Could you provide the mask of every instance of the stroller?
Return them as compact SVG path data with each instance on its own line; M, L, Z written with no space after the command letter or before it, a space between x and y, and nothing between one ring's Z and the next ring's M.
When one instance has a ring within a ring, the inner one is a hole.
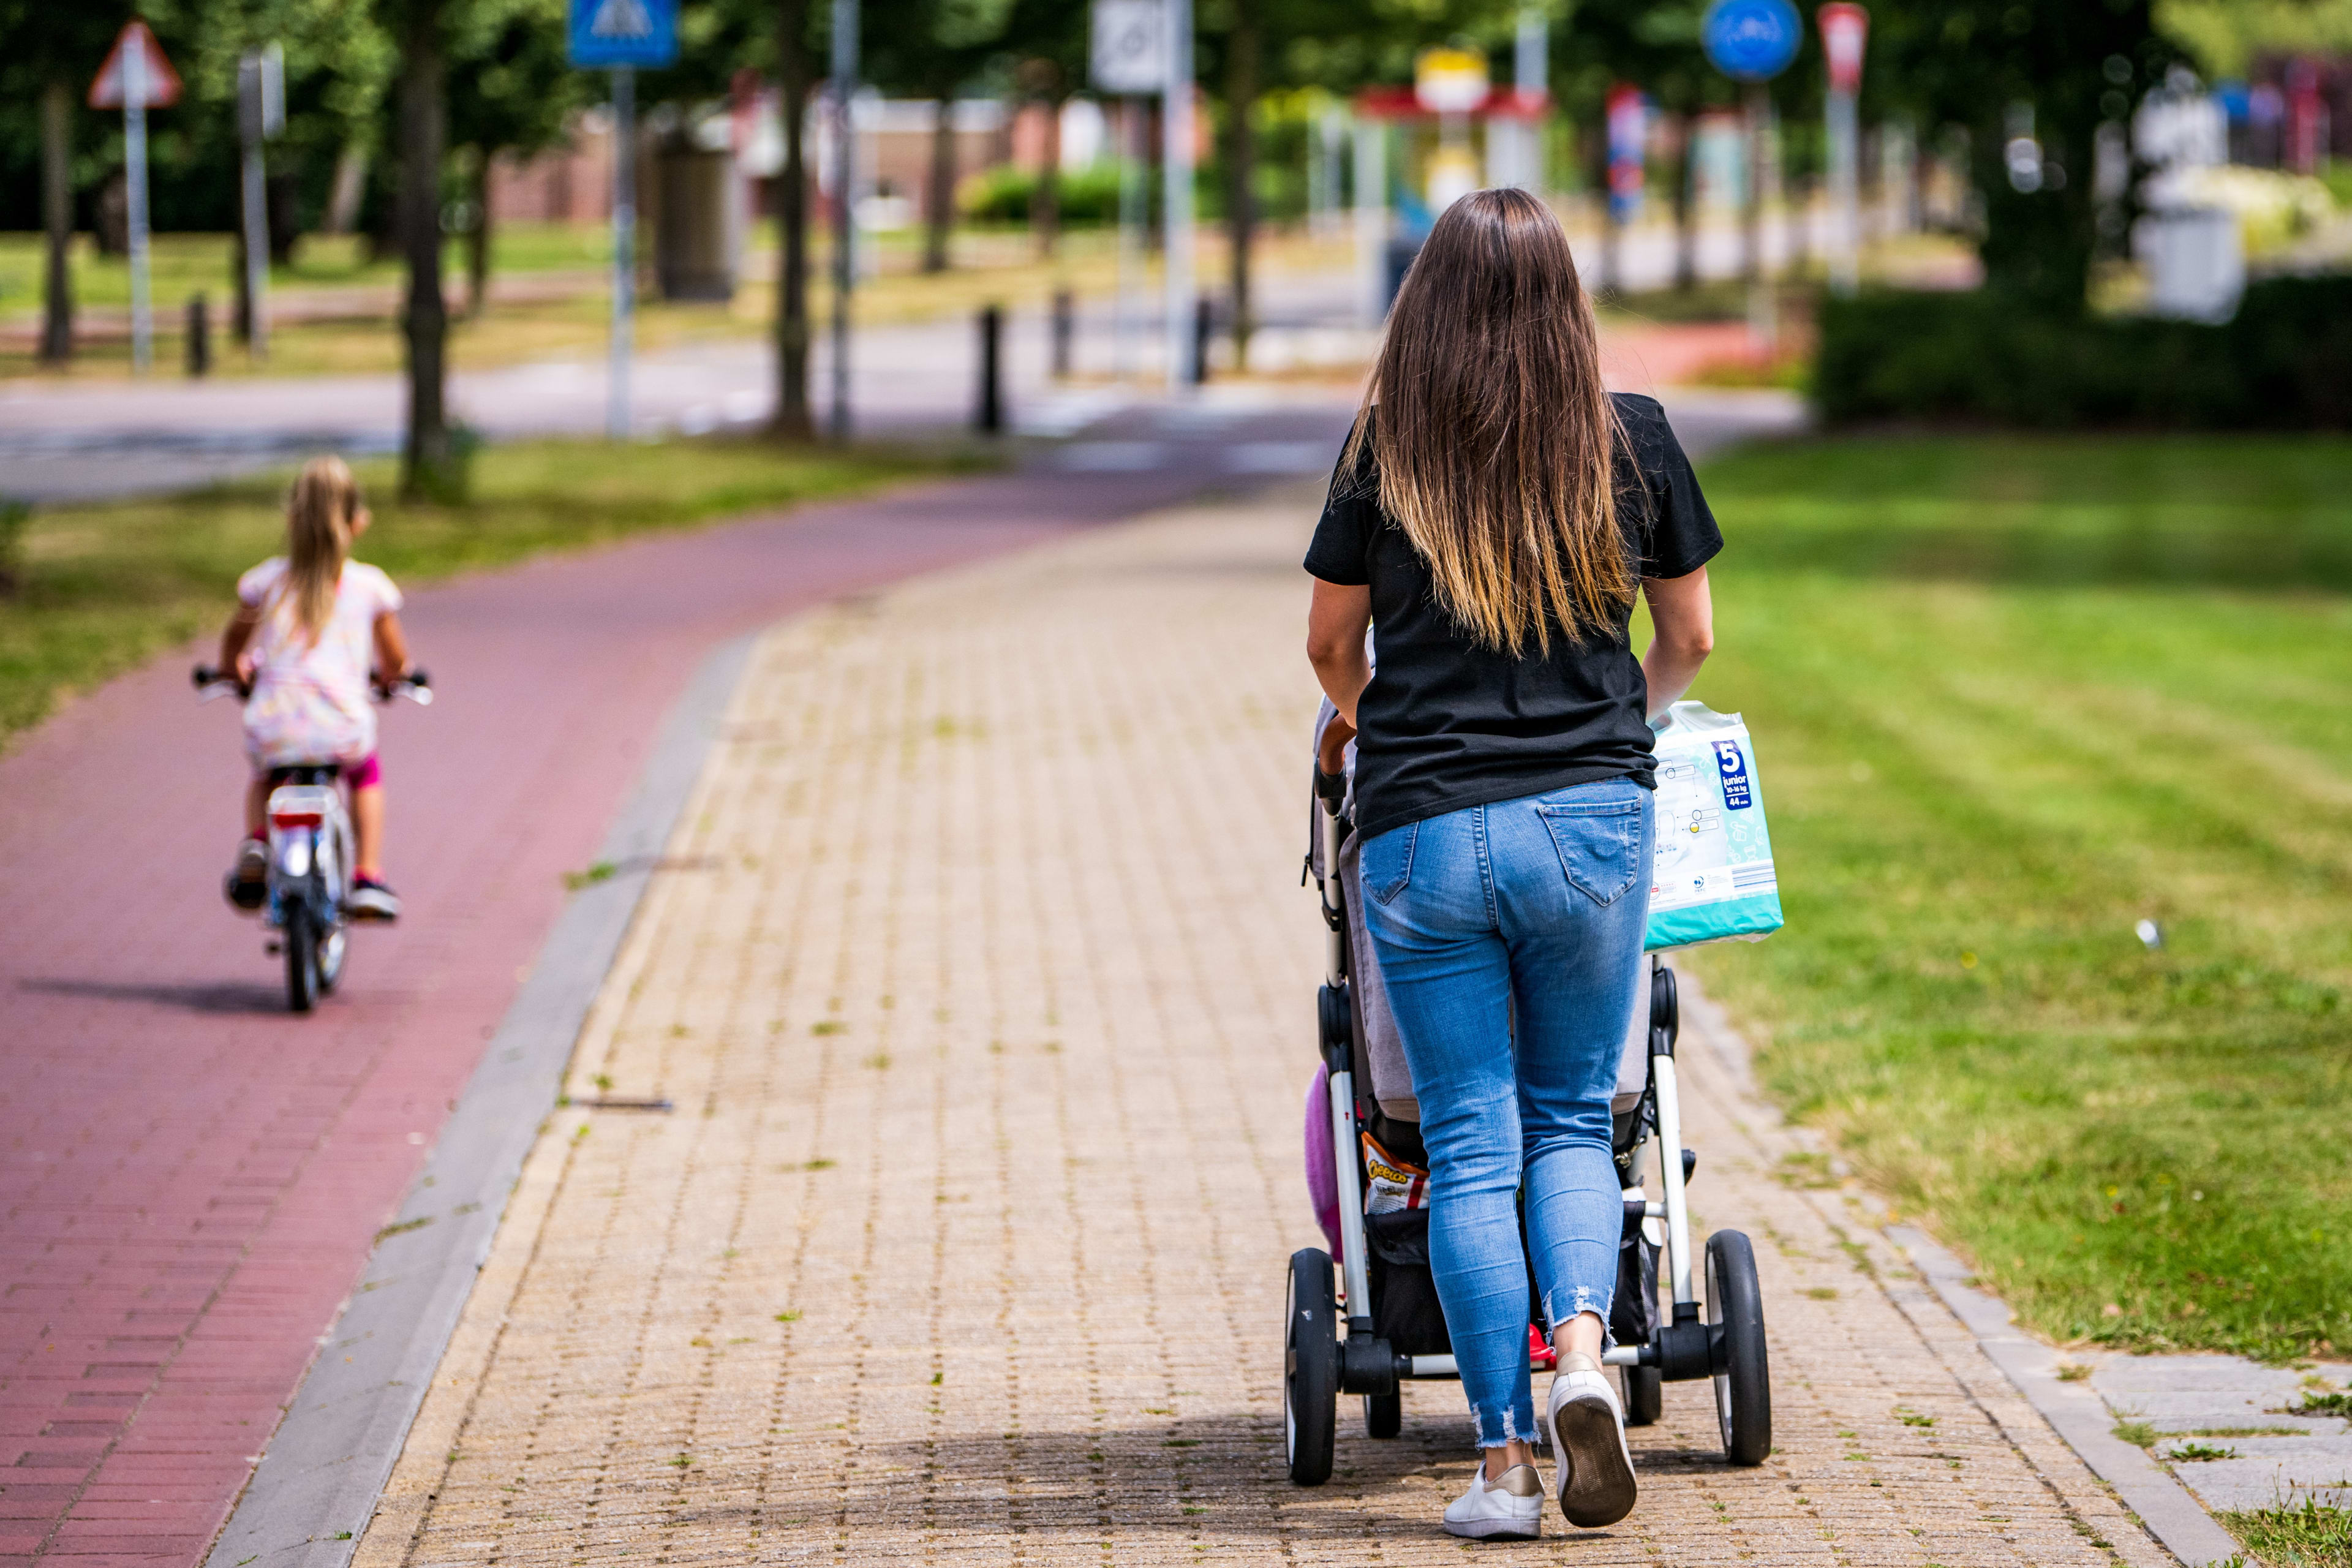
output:
M1339 1396L1361 1395L1368 1436L1386 1439L1401 1432L1402 1384L1458 1377L1429 1261L1426 1168L1417 1105L1363 922L1352 818L1352 742L1339 773L1322 772L1320 741L1336 712L1327 701L1318 723L1312 832L1305 875L1316 882L1328 934L1328 974L1318 994L1320 1067L1307 1104L1309 1178L1324 1227L1338 1250L1339 1294L1331 1253L1310 1247L1288 1260L1283 1399L1289 1478L1302 1487L1323 1484L1332 1472ZM1685 1194L1698 1157L1681 1144L1675 1058L1678 1025L1675 970L1653 953L1634 980L1638 991L1612 1107L1613 1153L1624 1195L1623 1226L1604 1363L1620 1369L1626 1424L1645 1426L1660 1418L1664 1382L1712 1379L1725 1459L1738 1466L1760 1465L1771 1448L1769 1370L1760 1295L1751 1243L1739 1231L1714 1231L1706 1247L1704 1303L1696 1291ZM1550 1370L1549 1331L1530 1269L1530 1369ZM1654 1137L1659 1150L1656 1199L1644 1189L1643 1169ZM1658 1314L1659 1261L1664 1251L1671 1291L1671 1318Z

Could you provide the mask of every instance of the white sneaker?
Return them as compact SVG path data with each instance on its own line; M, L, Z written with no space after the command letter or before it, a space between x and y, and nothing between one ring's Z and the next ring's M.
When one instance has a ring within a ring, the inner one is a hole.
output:
M1483 1456L1467 1491L1444 1512L1444 1530L1451 1535L1474 1539L1531 1540L1541 1537L1543 1489L1536 1469L1530 1465L1513 1466L1491 1485L1486 1481Z
M1562 1358L1550 1387L1547 1424L1555 1447L1559 1500L1569 1523L1586 1529L1614 1524L1628 1515L1635 1504L1637 1489L1616 1386L1591 1357L1577 1354Z

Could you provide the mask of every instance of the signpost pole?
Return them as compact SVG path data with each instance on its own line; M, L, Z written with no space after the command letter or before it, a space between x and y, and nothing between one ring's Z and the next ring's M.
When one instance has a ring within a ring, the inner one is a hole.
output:
M632 425L630 380L635 305L636 138L635 129L635 68L668 66L677 57L677 0L570 0L568 57L574 67L609 69L613 109L613 286L607 419L607 436L615 441L628 438Z
M251 358L267 359L268 329L266 299L268 276L269 244L267 214L265 143L282 132L282 52L275 43L268 49L244 54L238 66L238 105L242 155L242 191L247 341Z
M139 39L123 52L121 68L126 142L125 150L129 258L131 276L133 372L143 375L151 367L152 355L152 330L150 274L146 113L148 92L146 53Z
M1368 328L1379 328L1388 310L1389 223L1386 159L1387 127L1383 122L1360 110L1354 119L1354 201L1360 324Z
M1541 6L1523 5L1517 21L1514 58L1514 86L1522 99L1549 92L1549 33L1547 15ZM1547 184L1543 158L1543 120L1531 119L1511 122L1519 150L1515 177L1517 183L1540 195ZM1490 122L1489 136L1498 127Z
M1829 268L1831 287L1838 295L1850 297L1857 290L1859 265L1857 151L1858 132L1856 94L1834 90L1827 95L1826 108L1832 230Z
M1169 33L1166 0L1091 0L1089 10L1089 78L1095 89L1119 103L1119 228L1114 325L1114 372L1122 381L1132 374L1141 314L1146 172L1149 161L1148 97L1162 89L1170 73L1163 58Z
M635 67L622 64L610 69L613 109L614 185L612 223L614 262L607 431L611 440L627 440L631 430L630 374L634 328L635 278Z
M1163 90L1165 298L1168 387L1180 395L1197 383L1193 249L1192 0L1165 0L1167 37L1166 74Z
M1133 374L1135 341L1139 313L1138 297L1143 268L1144 166L1148 160L1147 121L1142 100L1129 95L1120 100L1119 225L1114 341L1115 375L1122 382Z
M1834 293L1851 297L1858 287L1860 235L1858 203L1858 99L1868 20L1866 9L1850 0L1832 0L1817 11L1829 77L1826 112L1832 210L1829 279Z
M1777 348L1777 303L1773 269L1768 254L1765 207L1768 171L1770 161L1770 104L1767 88L1759 81L1748 85L1745 109L1747 141L1746 244L1748 278L1748 312L1752 346L1759 355L1769 356Z
M849 363L850 305L856 274L854 207L856 166L853 108L859 52L857 0L834 0L832 14L831 69L835 140L834 216L835 220L834 289L831 326L831 435L835 440L846 440L851 429Z
M268 353L268 317L266 300L268 254L265 199L265 174L263 153L258 140L247 141L242 153L243 220L246 282L248 317L248 353L254 360L266 360Z
M1701 41L1710 61L1726 75L1746 85L1747 182L1745 260L1749 284L1748 313L1752 348L1760 356L1770 356L1777 345L1777 306L1772 268L1766 251L1765 205L1771 158L1772 109L1765 84L1788 68L1801 44L1802 23L1790 0L1713 0L1701 20Z

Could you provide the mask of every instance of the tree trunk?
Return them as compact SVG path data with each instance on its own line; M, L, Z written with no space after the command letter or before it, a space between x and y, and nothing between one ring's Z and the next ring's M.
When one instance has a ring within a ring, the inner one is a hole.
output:
M814 436L808 395L810 343L807 182L803 135L812 85L812 66L807 45L810 0L780 0L778 11L780 83L779 108L784 157L775 190L780 235L776 328L778 384L773 434L787 439L804 440Z
M472 173L472 200L474 221L468 237L467 254L468 284L467 315L470 319L478 319L485 310L491 261L492 219L489 199L491 162L495 153L488 148L478 148Z
M365 191L368 155L365 144L355 139L346 143L337 156L321 231L331 235L349 234L355 227Z
M950 268L950 247L954 215L953 207L958 163L952 98L943 98L938 101L926 197L926 228L922 271L932 274L942 273Z
M236 342L250 345L253 313L245 227L240 208L239 221L233 236L231 261L232 271L231 287L233 302L230 333Z
M446 64L441 36L441 0L409 0L403 33L399 105L400 176L400 239L408 279L404 321L408 385L407 423L403 455L400 491L408 498L446 498L454 488L445 395L446 310L443 286L440 180L446 143Z
M1043 154L1030 202L1030 220L1036 255L1041 259L1051 259L1056 249L1059 227L1060 112L1064 100L1050 95L1040 101L1045 116Z
M1226 84L1228 121L1228 228L1234 370L1246 371L1250 338L1255 326L1252 295L1252 264L1255 226L1254 108L1260 90L1261 30L1255 5L1245 3L1235 7L1234 26L1228 41Z
M63 363L73 353L73 302L69 259L71 236L70 142L72 99L69 85L54 79L45 89L42 100L43 213L46 236L45 311L39 358L46 363Z

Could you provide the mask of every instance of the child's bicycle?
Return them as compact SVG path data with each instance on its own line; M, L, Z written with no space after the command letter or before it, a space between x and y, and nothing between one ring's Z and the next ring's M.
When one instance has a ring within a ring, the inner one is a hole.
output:
M268 842L263 923L281 932L266 949L285 957L289 1004L294 1013L307 1013L339 983L346 956L347 905L352 889L353 849L352 824L338 784L341 764L330 762L273 768L274 785L267 803ZM191 675L203 702L226 696L249 697L250 689L215 667L197 665ZM380 703L405 697L422 706L433 701L428 676L420 668L403 679L375 688Z

